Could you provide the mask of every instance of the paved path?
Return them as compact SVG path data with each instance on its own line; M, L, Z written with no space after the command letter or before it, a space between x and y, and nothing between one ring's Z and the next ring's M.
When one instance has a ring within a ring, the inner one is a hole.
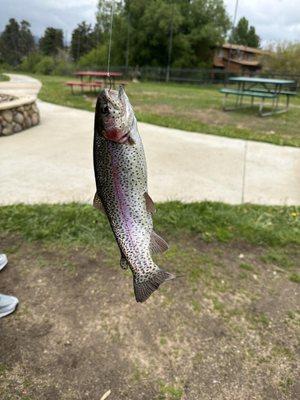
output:
M140 123L139 127L144 143L148 164L150 193L155 201L180 200L187 202L204 200L221 201L234 204L245 202L264 204L300 204L300 149L188 132L171 129ZM41 114L41 125L14 135L0 138L0 185L1 191L0 204L45 202L52 203L76 201L83 202L90 202L95 192L92 157L93 123L93 113L38 101ZM0 90L4 92L30 94L38 93L41 84L35 79L18 75L11 75L11 82L0 83Z

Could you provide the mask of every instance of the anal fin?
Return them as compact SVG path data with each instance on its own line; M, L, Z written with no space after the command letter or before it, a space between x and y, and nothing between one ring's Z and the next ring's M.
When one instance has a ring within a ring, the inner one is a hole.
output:
M150 238L150 243L149 247L151 252L154 253L162 253L166 251L169 247L166 241L161 237L153 231L152 232Z

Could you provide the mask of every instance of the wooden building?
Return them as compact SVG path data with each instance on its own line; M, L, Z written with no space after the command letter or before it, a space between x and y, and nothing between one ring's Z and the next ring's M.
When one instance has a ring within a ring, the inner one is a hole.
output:
M229 73L233 73L243 75L253 75L259 73L262 67L261 62L261 57L266 53L263 51L258 49L240 45L225 43L220 47L216 49L213 61L213 69L228 70Z

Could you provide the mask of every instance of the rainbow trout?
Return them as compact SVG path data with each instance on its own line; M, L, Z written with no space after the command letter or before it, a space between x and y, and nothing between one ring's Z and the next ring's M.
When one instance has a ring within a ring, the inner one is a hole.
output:
M137 302L144 302L164 281L174 278L173 275L160 269L152 259L151 254L165 251L168 247L167 243L153 231L152 213L155 211L153 202L148 193L147 184L147 169L144 151L133 110L122 86L119 90L105 89L98 95L95 114L94 145L94 165L96 185L97 190L94 199L94 206L106 213L120 250L121 256L120 264L123 269L130 267L133 274L133 281L135 297Z

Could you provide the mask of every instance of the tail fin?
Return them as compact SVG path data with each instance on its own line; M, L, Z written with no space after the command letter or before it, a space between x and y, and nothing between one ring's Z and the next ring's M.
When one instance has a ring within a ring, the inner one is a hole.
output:
M135 296L137 302L143 302L147 300L154 291L158 289L161 284L165 281L170 280L176 278L173 274L166 272L158 268L157 270L151 273L148 278L141 282L138 281L135 276L133 282L134 286L134 290Z

